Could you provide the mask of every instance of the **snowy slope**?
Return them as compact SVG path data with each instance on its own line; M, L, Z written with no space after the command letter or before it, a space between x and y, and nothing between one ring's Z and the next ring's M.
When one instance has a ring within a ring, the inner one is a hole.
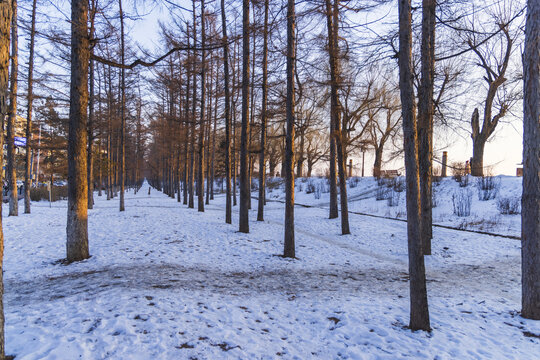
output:
M496 176L493 181L497 184L496 198L486 201L479 201L478 179L469 176L468 186L463 187L451 177L442 178L440 182L434 182L433 186L434 196L433 221L437 224L459 228L489 232L520 237L521 223L520 215L501 215L497 208L497 200L503 197L520 200L522 182L521 178L509 176ZM387 185L379 185L374 177L348 179L348 186L349 210L364 213L402 219L406 219L405 191L398 193L394 192L397 203L393 206L389 206L387 200L376 200L379 188L384 191L393 192ZM326 208L329 206L329 192L328 181L324 178L301 178L296 180L296 190L295 199L297 203ZM452 195L469 190L472 197L471 216L460 217L454 214L452 199ZM269 190L268 199L279 200L284 200L285 196L281 185L276 188ZM319 200L317 199L318 193L309 192L309 183L318 189L322 189ZM404 176L396 180L404 183ZM351 182L355 184L351 188Z
M65 256L66 203L35 203L32 214L4 218L5 236L5 278L6 351L20 359L395 359L403 358L448 359L534 359L540 354L540 323L520 318L520 243L515 240L434 228L433 255L427 259L428 287L433 333L411 332L404 328L408 321L408 301L406 223L351 214L351 236L339 236L339 220L327 220L327 209L296 207L297 261L274 256L282 252L283 224L283 204L268 202L264 222L255 222L255 211L250 212L250 234L237 233L237 207L233 214L233 225L224 224L224 198L220 194L203 214L184 206L154 190L148 197L146 184L138 195L126 194L126 212L118 213L118 201L96 197L95 209L89 212L91 259L66 266L57 261ZM312 194L298 193L297 200L307 202Z

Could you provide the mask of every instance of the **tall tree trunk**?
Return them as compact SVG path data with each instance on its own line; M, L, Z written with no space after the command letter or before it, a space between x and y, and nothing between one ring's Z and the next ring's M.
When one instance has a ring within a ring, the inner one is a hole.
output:
M400 93L402 108L402 118L404 141L406 176L406 191L407 223L409 266L410 300L410 322L409 327L413 330L421 330L430 331L430 326L424 260L422 248L420 209L419 178L417 147L417 134L415 114L415 102L413 82L412 53L411 0L399 0L399 55Z
M194 51L192 62L193 89L192 100L191 128L190 131L190 162L189 185L189 201L188 208L194 208L194 186L195 168L194 170L195 162L195 134L196 126L195 128L196 118L197 80L196 75L196 65L195 60L196 56ZM193 11L194 15L193 32L193 46L196 47L196 24L195 7L195 3L193 0Z
M36 10L37 6L37 0L33 0L32 7L29 52L28 75L27 106L26 140L25 167L25 183L24 188L25 192L24 197L25 208L24 213L31 213L31 205L30 192L32 179L31 175L32 161L32 157L31 155L33 147L32 140L32 125L33 103L33 79L34 59L35 37Z
M119 170L118 168L120 190L119 205L119 211L124 211L125 209L124 193L125 179L125 129L126 125L125 112L125 70L122 66L121 73L121 90L120 113L120 119L121 117L120 125L119 154ZM124 20L124 15L122 7L122 0L119 0L120 23L121 35L121 62L123 66L125 63L125 43Z
M230 87L229 80L230 82L229 69L229 51L227 29L227 24L225 6L225 0L221 0L221 16L222 24L223 46L224 72L225 90L225 155L226 189L226 223L231 224L232 222L231 185L231 142L230 96Z
M0 120L1 128L4 129L4 120L8 114L8 108L7 103L8 97L9 55L10 35L11 17L12 7L11 0L0 1ZM3 268L4 246L4 241L2 221L2 206L0 206L0 359L5 359L5 339L4 324L5 322L3 300L4 289L3 282ZM3 134L0 138L0 149L3 149L4 139ZM3 172L0 170L0 184L3 184ZM0 204L3 204L3 191L0 191ZM4 161L3 156L0 159L0 168L3 168Z
M338 51L339 5L339 0L334 0L333 7L331 5L330 0L326 0L327 14L327 23L329 43L330 74L331 76L331 120L334 129L331 136L335 138L340 186L341 223L342 227L342 235L350 234L348 218L348 204L347 199L346 176L344 152L344 134L341 128L341 111L338 98L339 76Z
M204 177L205 165L204 161L205 153L204 155L205 139L205 116L206 84L206 52L204 48L205 46L205 27L204 0L201 0L201 45L202 49L201 62L201 93L200 128L198 150L198 161L199 161L197 186L198 186L198 212L204 212Z
M10 95L9 114L7 128L7 173L10 192L9 201L9 216L18 216L18 194L16 170L15 157L14 135L17 112L17 97L18 75L18 47L17 4L17 0L12 0L11 48L12 54L11 53Z
M294 149L295 127L295 70L296 54L295 39L296 23L295 4L294 0L288 0L287 15L287 87L286 110L287 125L285 155L285 185L286 197L285 201L284 252L283 257L295 258L295 239L294 216L294 197L295 189L294 166Z
M88 68L90 57L87 23L88 5L88 0L72 0L71 5L71 75L68 150L68 199L67 222L67 260L71 262L85 259L89 257L88 240L87 191L86 156L88 89Z
M268 32L269 10L269 0L265 0L264 5L264 10L265 14L264 17L263 40L262 87L262 98L261 121L260 149L259 160L259 187L258 206L257 221L264 221L264 213L266 177L266 167L265 152L266 148L267 114L268 79Z
M88 138L87 161L87 166L88 200L88 209L93 209L94 200L93 199L93 156L92 152L93 138L93 130L94 108L94 64L93 60L90 60L89 69L89 86L90 90L89 99L88 124Z
M250 33L249 10L249 0L243 0L243 45L242 98L242 120L241 135L240 168L240 200L239 223L239 231L245 233L249 233L249 206L250 198L249 167L249 157L248 138L250 125L249 122L249 107L250 57L250 50L249 37Z
M523 182L522 207L521 215L522 223L522 317L540 320L540 186L540 39L538 35L540 31L540 2L536 0L529 0L528 3L525 36L525 49L523 58L524 94L523 165L524 163Z
M419 162L421 206L421 216L423 248L423 255L431 255L432 223L432 169L433 147L433 94L435 55L435 24L436 20L435 16L436 0L423 0L422 7L422 34L421 57L421 82L418 91L418 101L419 105L418 114L418 136L419 146L418 150Z
M183 201L183 205L188 205L188 196L189 174L190 155L189 152L190 126L190 89L191 77L189 71L190 51L188 50L186 58L186 94L184 116L185 121L184 162L184 184ZM188 48L189 46L189 27L187 27L187 36Z
M329 137L330 141L329 178L330 195L329 212L329 219L338 218L337 191L336 162L336 139L334 135L337 130L335 120L335 116L331 110L330 127L330 135ZM328 43L329 55L332 52L334 39L331 35L333 32L333 27L332 8L329 0L326 0L326 10L328 37ZM334 109L332 106L331 104L331 108Z

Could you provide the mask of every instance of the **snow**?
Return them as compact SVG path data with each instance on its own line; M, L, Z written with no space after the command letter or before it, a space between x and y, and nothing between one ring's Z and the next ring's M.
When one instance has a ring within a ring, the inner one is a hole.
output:
M269 201L265 211L265 222L256 222L256 199L250 214L250 234L237 233L238 207L233 209L233 226L224 223L224 196L219 194L203 214L185 206L153 189L149 197L147 183L138 194L126 193L126 212L118 213L118 201L96 196L95 210L89 210L90 260L65 266L59 260L65 257L66 202L33 203L32 214L4 218L5 242L5 274L6 352L20 359L323 359L534 359L540 354L540 323L520 318L520 244L518 240L434 227L433 252L426 260L432 332L412 332L406 328L408 321L408 294L406 224L400 221L350 214L352 235L340 236L340 219L328 220L324 193L318 201L311 194L297 193L297 202L321 207L295 207L297 261L277 256L283 252L283 203ZM377 184L371 179L360 179L357 188L350 188L351 210L359 212L377 208L374 213L399 212L399 207L383 209L386 203L359 195ZM494 201L472 204L477 217L486 218L494 212ZM501 180L501 193L515 190L518 179L508 177ZM512 235L518 227L519 216L514 216L503 227ZM447 195L455 185L448 180L439 185ZM436 217L448 212L448 206L438 205ZM278 187L267 197L279 199L282 194ZM459 221L448 215L447 224Z

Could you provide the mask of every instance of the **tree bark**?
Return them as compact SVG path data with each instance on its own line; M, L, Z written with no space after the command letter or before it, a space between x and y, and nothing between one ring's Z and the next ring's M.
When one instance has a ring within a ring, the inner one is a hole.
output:
M286 120L287 118L286 131L285 162L285 186L286 196L285 201L284 252L283 257L295 258L295 240L294 217L294 193L295 189L294 168L294 150L295 116L295 64L296 60L295 47L295 32L296 22L295 5L294 0L288 0L287 15L287 85L286 112Z
M4 128L4 120L8 114L8 108L7 104L8 96L9 56L10 34L11 19L12 5L11 0L0 1L0 121L2 129ZM3 278L4 239L2 221L2 208L0 205L0 359L5 359L5 336L4 327L5 319L4 315L3 296L4 293ZM4 136L0 136L0 149L3 149L4 140ZM3 184L3 172L0 170L0 184ZM3 204L3 191L0 191L0 204ZM0 159L0 168L3 168L4 161L3 156Z
M204 180L205 164L204 160L205 156L204 149L205 151L205 123L206 79L206 53L204 48L205 46L205 15L204 0L201 0L201 44L202 48L201 63L201 96L200 119L200 126L198 150L198 159L199 163L198 170L198 179L197 183L198 189L198 212L204 212Z
M421 82L418 91L418 101L419 105L418 114L418 137L419 147L418 151L419 161L420 185L421 207L421 215L423 250L424 255L431 255L432 223L432 169L433 147L433 97L435 54L435 25L436 19L435 14L436 4L436 0L423 0L422 7L422 28L421 61Z
M338 96L339 79L338 48L339 8L339 0L334 0L333 6L329 0L326 0L327 19L327 23L329 43L329 53L331 86L331 122L333 125L333 133L330 135L335 138L339 176L341 215L342 235L350 234L350 229L348 219L348 210L345 165L344 142L344 134L341 128L341 114Z
M265 0L264 5L264 11L263 46L262 73L262 98L261 121L260 147L259 162L259 191L258 206L257 221L264 221L264 210L266 171L266 162L265 158L266 140L267 116L268 77L268 32L269 10L269 0Z
M18 216L18 194L16 170L15 157L14 135L17 112L17 97L18 75L18 43L17 10L17 0L12 0L11 49L12 53L11 58L10 91L10 95L9 114L7 128L7 171L8 183L10 191L9 200L9 216Z
M250 194L249 171L249 160L248 137L250 125L249 122L249 104L250 60L250 49L249 38L250 33L249 10L249 0L243 0L243 43L242 98L242 114L240 164L240 198L239 221L239 231L245 233L249 233L249 210Z
M329 217L331 219L338 217L337 192L336 162L336 140L334 135L336 130L335 118L331 110L330 119L330 153L329 176L330 176L329 183L330 190ZM333 28L332 7L330 1L326 0L326 10L328 37L328 43L329 55L334 47L334 37L332 36Z
M195 168L194 170L195 162L195 135L196 109L197 89L196 66L195 60L196 56L194 51L192 62L192 72L193 82L192 105L190 137L190 161L189 184L189 201L188 208L194 208L194 184ZM194 14L193 33L193 43L196 47L196 18ZM193 12L195 15L195 2L193 2Z
M119 211L125 211L124 186L125 188L125 130L126 126L125 111L125 69L121 68L121 89L120 114L121 118L120 127L119 151L120 149L119 160L119 171L118 169L120 188L119 207ZM121 33L121 59L122 65L125 65L125 43L124 20L124 15L122 5L122 0L119 0L120 23Z
M399 56L400 92L402 108L402 119L404 138L406 177L407 228L408 240L410 296L410 322L409 327L413 330L421 330L430 331L430 326L424 260L422 252L422 247L420 209L419 178L417 148L417 131L415 121L415 102L413 82L412 53L411 0L399 0Z
M68 150L68 199L67 222L67 260L70 262L83 260L89 257L88 242L87 197L87 190L86 157L88 89L88 66L90 57L87 24L88 0L72 0L71 5L71 75Z
M525 36L525 49L523 57L524 95L523 172L523 187L521 216L522 220L522 317L540 320L540 186L540 40L538 35L540 31L540 0L529 0L528 3Z
M35 30L36 16L37 0L33 0L32 7L29 52L28 75L27 106L26 138L25 169L24 201L25 205L24 213L31 213L31 205L30 192L32 180L31 170L32 166L32 157L31 155L33 146L32 141L32 125L33 103L33 77L34 61L35 39Z

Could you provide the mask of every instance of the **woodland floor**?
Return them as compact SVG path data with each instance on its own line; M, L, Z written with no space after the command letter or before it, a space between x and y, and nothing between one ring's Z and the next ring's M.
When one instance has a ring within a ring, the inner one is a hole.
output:
M540 323L520 318L520 243L516 240L434 228L433 255L426 259L432 333L408 331L408 291L406 223L351 214L351 236L339 236L340 220L327 220L327 209L296 207L296 229L297 260L281 259L283 231L283 204L268 202L264 222L256 222L256 209L250 213L250 234L237 233L237 207L233 208L233 225L224 224L224 198L221 194L201 213L180 204L153 189L149 197L147 184L136 196L132 190L126 197L126 211L119 214L117 199L109 201L96 195L95 209L89 211L90 245L91 259L66 266L60 261L65 255L66 202L33 204L32 214L4 218L5 238L5 275L6 351L20 359L312 359L385 359L408 358L444 359L532 359L540 354Z

